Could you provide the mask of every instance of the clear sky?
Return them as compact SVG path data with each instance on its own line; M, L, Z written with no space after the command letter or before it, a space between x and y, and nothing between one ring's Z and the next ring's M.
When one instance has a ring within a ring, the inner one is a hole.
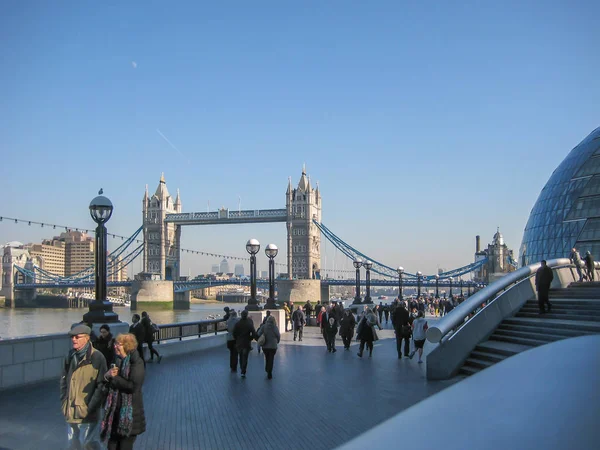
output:
M91 228L88 205L101 186L116 206L108 231L129 236L139 225L145 184L153 193L163 171L171 194L180 188L184 212L222 207L252 209L284 207L288 175L296 186L304 162L313 183L319 181L323 199L323 223L348 243L385 264L431 274L439 267L450 269L472 262L477 233L486 246L499 226L508 246L517 254L528 215L551 172L588 133L599 126L600 85L599 28L600 3L596 1L409 2L399 1L340 1L179 2L0 1L0 143L3 192L0 215ZM251 236L285 249L285 224L184 228L182 247L245 257L244 245ZM51 230L0 222L0 243L14 240L32 242L52 236ZM208 271L219 259L184 256L183 274ZM323 245L323 267L345 267L330 245Z

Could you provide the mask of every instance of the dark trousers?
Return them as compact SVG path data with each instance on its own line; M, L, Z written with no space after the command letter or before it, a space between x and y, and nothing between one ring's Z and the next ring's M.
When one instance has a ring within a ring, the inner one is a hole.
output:
M140 341L138 344L137 350L141 358L144 363L144 367L146 364L146 362L144 356L143 345Z
M150 354L150 359L153 360L155 354L158 358L160 356L157 350L153 348L153 342L151 341L147 342L147 343Z
M361 340L360 343L359 353L362 354L364 350L365 344L370 353L372 353L373 349L373 341L369 341Z
M238 352L236 346L236 341L234 340L230 340L232 341L227 341L227 348L229 349L230 355L230 366L231 370L237 371L238 361Z
M591 270L588 266L587 269L588 281L595 281L595 272L594 268L591 268Z
M400 333L396 332L396 337L397 351L398 357L402 357L402 342L404 339L404 356L409 356L410 350L410 335L403 335Z
M389 315L390 315L388 311L384 311L384 312L386 323L389 321Z
M113 439L112 435L107 444L107 450L132 450L134 447L134 443L137 437L138 436L121 437Z
M246 372L248 361L249 354L250 350L249 348L241 348L243 349L238 349L239 355L239 361L242 375L243 374L247 373Z
M342 335L341 337L342 337L344 348L348 348L350 347L353 335L353 332L350 332L350 333Z
M274 359L277 349L273 349L263 348L263 352L265 357L265 370L267 374L271 374L273 370L273 367Z
M294 327L294 340L295 340L299 337L300 340L302 340L303 334L303 326L299 326L301 327Z
M333 335L327 334L325 331L324 336L326 342L327 348L327 349L331 351L335 349L335 341L336 335Z
M545 289L539 289L538 292L538 303L540 312L542 313L546 312L545 309L545 305L547 305L549 310L550 308L551 310L551 305L549 301L549 288Z

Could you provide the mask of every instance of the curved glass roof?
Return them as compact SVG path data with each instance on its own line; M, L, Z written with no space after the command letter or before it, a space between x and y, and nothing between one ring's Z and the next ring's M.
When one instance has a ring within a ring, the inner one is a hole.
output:
M596 260L600 260L600 127L591 133L578 145L573 149L551 175L533 207L526 225L519 253L519 263L524 266L543 260L569 256L572 247L576 247L583 256L589 249Z

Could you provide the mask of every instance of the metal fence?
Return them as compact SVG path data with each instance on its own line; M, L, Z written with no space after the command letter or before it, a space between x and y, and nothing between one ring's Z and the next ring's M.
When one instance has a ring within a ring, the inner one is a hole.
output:
M226 322L222 319L214 319L201 321L158 325L159 330L154 332L154 339L158 344L162 341L177 340L181 341L185 338L199 338L203 335L211 334L215 335L220 332L223 332L227 330Z

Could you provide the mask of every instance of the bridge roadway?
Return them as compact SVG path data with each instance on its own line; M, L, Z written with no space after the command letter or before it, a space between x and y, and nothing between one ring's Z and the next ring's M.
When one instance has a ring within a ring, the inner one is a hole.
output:
M350 351L344 351L339 338L336 354L327 353L322 339L314 327L307 328L303 342L294 342L292 333L286 333L276 355L273 380L266 380L263 355L251 352L246 380L230 372L228 365L228 353L225 347L191 354L163 358L162 364L148 364L144 389L147 431L138 437L134 448L149 450L183 449L304 449L311 450L335 448L400 412L454 383L450 381L428 382L425 377L425 365L407 359L397 360L391 324L381 332L372 357L357 358L358 344L354 341ZM66 428L60 411L58 380L27 387L0 392L0 449L65 449ZM427 341L424 352L429 352L434 346ZM439 418L431 418L433 430Z

